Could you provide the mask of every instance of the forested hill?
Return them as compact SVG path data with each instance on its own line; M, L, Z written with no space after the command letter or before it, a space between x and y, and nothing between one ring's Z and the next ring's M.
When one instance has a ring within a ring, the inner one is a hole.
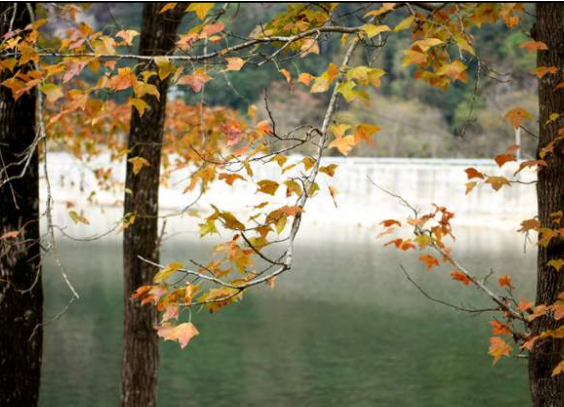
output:
M407 35L388 36L384 49L364 57L373 61L373 65L386 71L381 87L371 98L370 107L356 101L341 115L373 123L381 128L374 145L365 145L354 150L352 154L367 156L430 157L491 157L493 152L501 152L514 142L514 131L503 118L506 111L518 105L536 114L536 79L530 72L535 63L533 55L518 47L528 36L529 32L508 29L502 21L494 25L486 24L473 32L477 47L482 53L468 62L468 83L458 81L446 91L412 80L413 70L401 66L402 54L398 51L407 47L410 40ZM312 95L298 89L292 90L276 68L288 69L296 77L300 71L317 75L324 71L329 63L337 60L342 50L337 37L327 37L319 40L321 53L298 60L290 60L283 66L257 67L249 64L242 70L210 84L206 94L206 103L216 105L226 105L246 112L249 104L256 104L264 117L263 88L269 87L269 101L275 107L277 126L282 129L288 129L300 124L306 116L310 120L320 114L320 106L327 94ZM275 14L286 9L286 5L265 3L230 4L221 18L233 36L245 37ZM96 3L87 12L90 24L110 30L120 26L139 30L141 18L141 3ZM334 22L351 25L363 23L354 11L368 7L367 3L346 3L341 6ZM524 135L522 141L522 153L524 157L534 156L534 138ZM187 15L179 33L186 32L195 23L194 16ZM532 27L532 17L527 10L522 27ZM309 4L313 9L324 4ZM399 12L395 17L399 22L401 16ZM191 95L180 95L190 100Z

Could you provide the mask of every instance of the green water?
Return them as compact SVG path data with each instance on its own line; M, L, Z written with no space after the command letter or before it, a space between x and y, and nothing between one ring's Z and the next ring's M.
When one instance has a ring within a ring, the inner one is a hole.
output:
M398 267L401 262L432 295L461 304L489 305L486 298L448 278L448 269L428 273L409 256L381 246L375 238L376 232L359 228L340 230L320 229L310 226L309 231L297 241L296 268L278 280L275 290L264 287L250 293L240 304L212 315L202 312L192 318L202 333L182 352L176 343L162 343L158 406L257 406L360 406L409 407L528 406L526 361L506 358L493 368L487 352L489 332L488 315L474 317L456 312L425 299L404 277ZM46 327L44 365L41 398L41 407L118 406L121 342L121 242L115 238L109 241L85 244L62 242L59 251L64 264L81 297L62 319ZM522 253L522 241L511 232L471 229L464 232L456 245L460 258L469 268L487 273L492 266L498 273L512 273L524 295L532 295L534 282L534 255ZM70 295L51 260L45 270L46 313L51 316L63 308ZM164 249L163 260L186 260L189 256L204 257L207 249L194 238L172 239Z

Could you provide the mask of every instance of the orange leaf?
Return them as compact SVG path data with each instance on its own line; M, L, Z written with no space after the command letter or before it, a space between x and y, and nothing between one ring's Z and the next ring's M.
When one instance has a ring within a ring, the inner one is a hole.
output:
M427 271L431 271L435 266L439 266L439 260L432 256L427 254L424 254L419 257L420 261L426 264L427 270Z
M18 236L20 232L15 230L13 231L9 231L5 233L1 236L0 235L0 240L4 240L14 238Z
M472 280L465 274L459 271L454 270L451 274L452 279L456 281L460 281L461 282L466 286L470 285L472 282Z
M505 118L516 128L520 127L522 122L523 121L532 119L533 116L526 110L520 107L515 108L510 110L506 113Z
M490 340L489 354L494 357L493 363L494 365L504 356L510 356L511 348L502 338L498 337L491 337Z
M492 330L494 335L507 335L507 336L511 335L511 331L510 330L506 325L499 322L499 321L494 320L489 322L492 327Z
M527 50L527 52L531 53L535 52L539 50L548 50L547 46L544 42L540 41L529 40L522 43L521 43L519 47Z
M466 173L469 180L476 178L484 179L484 174L472 167L471 167L464 170Z
M491 185L494 190L497 191L499 190L505 185L509 186L510 184L508 180L504 177L500 176L489 176L485 182Z
M511 289L513 288L512 284L512 280L511 276L507 275L504 275L498 279L498 282L501 288L506 287L509 289Z
M225 59L228 63L226 70L229 71L240 71L243 66L245 62L242 58L236 57L230 57Z
M558 70L558 68L553 66L549 67L542 66L540 67L535 68L530 72L535 75L539 78L539 79L543 77L547 74L555 74Z

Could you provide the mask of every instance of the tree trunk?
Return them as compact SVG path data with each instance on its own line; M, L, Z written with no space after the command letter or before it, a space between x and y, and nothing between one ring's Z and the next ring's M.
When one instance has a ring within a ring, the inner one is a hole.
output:
M38 156L36 148L32 150L28 168L24 171L24 165L21 161L27 149L33 144L35 137L35 111L36 97L35 89L15 100L8 88L0 86L0 185L0 216L0 236L13 231L20 231L15 237L0 238L0 407L32 407L37 405L40 381L42 354L42 317L43 297L40 267L39 194ZM4 36L10 29L22 29L30 23L30 15L24 3L0 3L0 35ZM0 74L0 82L11 76L10 71ZM31 68L25 65L21 71Z
M129 149L126 178L126 187L129 193L125 193L124 214L135 214L136 220L124 232L123 256L124 262L124 337L121 382L121 406L126 407L152 407L156 406L158 359L158 342L154 327L156 323L156 312L154 307L142 306L130 299L134 290L140 286L151 284L155 268L140 260L139 256L157 262L159 261L158 234L158 201L162 139L168 86L168 80L161 81L156 75L151 78L153 84L157 86L161 99L148 95L143 98L150 107L141 118L133 107L128 145ZM143 55L163 55L171 52L175 46L175 34L183 14L183 6L164 13L159 12L166 3L144 3L139 53ZM138 174L133 174L133 166L128 160L135 157L142 157L149 162L150 166L142 168ZM156 69L153 63L142 62L137 66L140 72L147 69Z
M562 70L564 66L564 6L560 3L546 3L537 3L537 20L533 32L534 39L548 44L548 51L537 51L537 66L555 66L561 70L555 75L548 74L539 80L539 149L545 146L557 137L557 129L563 125L562 119L546 124L551 113L564 113L564 90L554 91L555 86L562 81ZM548 339L537 343L529 358L529 366L530 386L534 407L564 407L564 375L552 376L552 370L562 359L563 341ZM542 226L552 228L551 214L560 211L564 211L564 143L558 143L549 160L549 166L539 172L537 187L539 219ZM547 262L553 259L564 258L564 239L553 239L546 248L539 245L538 252L537 277L537 291L536 300L537 304L553 304L560 292L564 291L564 273L547 266ZM563 321L555 321L549 317L535 319L533 330L537 333L563 325Z

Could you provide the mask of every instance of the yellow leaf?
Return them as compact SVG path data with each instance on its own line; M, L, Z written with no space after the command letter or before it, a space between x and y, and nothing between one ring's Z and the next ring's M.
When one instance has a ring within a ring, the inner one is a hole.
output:
M39 90L43 92L46 96L46 100L48 103L52 103L56 102L59 98L63 97L63 93L61 87L51 83L47 83L39 87Z
M87 225L89 225L89 221L83 216L74 211L70 211L69 214L69 215L75 224L81 223Z
M372 38L377 35L383 32L391 31L390 27L389 26L385 25L366 24L361 27L364 32L366 32L367 36L370 38Z
M403 20L394 28L394 32L398 32L406 29L409 28L415 19L415 16L412 15Z
M143 167L150 166L150 163L145 158L141 157L133 157L127 161L133 165L133 174L137 174L141 171Z
M205 19L208 14L213 8L216 5L213 3L191 3L186 10L186 12L194 12L199 19L201 20Z
M353 136L343 136L345 137L341 137L337 138L330 143L328 147L331 148L337 148L341 153L342 154L346 156L351 151L355 144L355 140Z
M494 190L497 191L503 187L505 185L510 186L510 184L508 180L504 177L500 176L489 176L485 182L491 185Z
M173 2L171 2L165 4L160 11L160 13L163 13L176 7L177 3Z
M240 71L243 66L245 62L242 58L236 57L230 57L225 59L228 63L227 68L226 66L226 71Z
M276 182L271 180L262 180L256 183L260 186L259 187L258 192L261 192L266 194L273 195L275 194L279 186L280 185Z
M140 117L142 117L144 113L145 110L150 108L148 104L142 99L136 98L131 98L129 104L133 106L137 109L138 112Z
M547 264L547 266L552 267L558 272L560 271L560 270L564 265L564 260L559 258L560 259L554 259L550 260Z
M348 130L352 127L351 126L346 124L340 124L336 125L332 125L327 128L335 135L335 136L339 138L344 136L347 130Z
M164 281L173 274L184 266L183 263L177 262L167 263L166 267L157 273L155 275L153 279L154 283L161 283Z

